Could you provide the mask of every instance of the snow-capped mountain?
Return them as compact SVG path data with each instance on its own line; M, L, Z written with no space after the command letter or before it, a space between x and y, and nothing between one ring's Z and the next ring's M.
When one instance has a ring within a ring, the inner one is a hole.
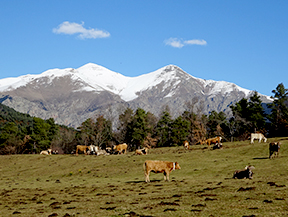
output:
M37 75L26 75L15 78L6 78L0 80L0 102L13 108L21 112L26 113L46 119L52 117L59 123L71 126L78 126L89 117L98 114L104 114L117 119L119 114L127 107L134 109L139 107L156 115L160 114L164 107L168 105L173 116L177 116L187 109L187 101L193 103L193 109L201 110L204 114L213 110L222 111L229 113L229 106L233 103L252 94L252 91L240 87L232 83L221 81L206 80L194 77L185 72L177 66L171 65L161 68L153 72L135 77L127 77L103 67L92 63L89 63L77 69L68 68L66 69L52 69ZM270 102L270 99L262 94L262 102Z

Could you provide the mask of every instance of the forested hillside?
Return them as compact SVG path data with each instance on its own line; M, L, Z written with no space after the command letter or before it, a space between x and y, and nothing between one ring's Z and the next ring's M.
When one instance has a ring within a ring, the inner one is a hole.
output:
M60 127L55 124L53 119L44 120L40 118L34 117L29 116L31 115L20 113L0 103L0 154L13 154L32 153L36 153L43 149L47 149L51 144L51 142L58 131Z
M244 98L230 107L233 113L233 117L229 118L222 112L213 111L208 115L204 115L200 110L196 113L192 102L187 102L185 111L179 116L174 119L171 116L169 106L163 109L162 113L157 117L151 113L139 108L134 111L128 107L119 117L117 129L113 131L112 120L106 118L102 115L90 118L83 122L77 129L69 128L55 124L54 119L45 120L17 112L12 109L0 104L1 108L0 117L0 154L10 154L37 153L50 147L60 153L70 153L75 150L76 145L80 144L85 145L96 145L102 148L110 147L114 144L127 143L130 151L144 146L153 147L159 147L178 146L183 144L186 139L191 145L200 144L206 139L216 136L221 136L224 141L246 140L252 132L262 132L267 137L271 137L288 136L288 114L287 99L288 91L283 84L279 84L276 89L272 91L274 102L268 105L270 113L266 113L259 95L256 91L249 99Z

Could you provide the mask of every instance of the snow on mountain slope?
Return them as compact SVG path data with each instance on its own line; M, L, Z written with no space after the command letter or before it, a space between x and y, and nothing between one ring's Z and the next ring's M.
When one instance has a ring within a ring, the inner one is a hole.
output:
M162 82L165 85L162 87L162 91L168 88L175 87L181 82L181 78L187 80L191 78L198 81L199 83L203 85L203 89L206 89L205 94L213 96L220 93L225 94L235 90L243 92L247 97L251 91L240 87L232 83L221 81L205 80L200 78L196 78L188 74L178 67L173 65L169 65L161 68L153 72L135 77L127 77L103 67L92 63L89 63L77 69L68 68L64 69L51 69L37 75L26 75L15 78L6 78L0 80L0 92L9 91L24 86L33 81L44 77L49 78L49 82L58 77L70 76L72 80L79 81L83 84L78 91L101 91L106 90L118 95L125 101L130 101L137 98L137 94L154 87ZM172 97L176 88L172 89L171 93L167 94L166 97Z

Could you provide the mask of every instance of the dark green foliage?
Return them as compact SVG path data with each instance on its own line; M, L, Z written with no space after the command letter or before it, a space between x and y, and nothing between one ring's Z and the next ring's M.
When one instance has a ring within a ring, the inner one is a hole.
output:
M237 137L241 140L246 139L250 133L257 132L261 132L265 131L265 116L264 109L262 105L261 106L262 102L256 91L255 91L253 95L248 100L244 98L235 104L230 106L232 110L233 114L233 116L230 120L230 125L231 129L230 130L231 136Z
M128 142L129 145L130 143L130 149L134 150L137 148L142 146L146 137L148 136L149 130L147 120L147 114L143 109L139 108L136 111L134 116L133 117L131 123L130 121L127 127L127 133L126 138Z
M182 145L183 143L186 139L189 134L190 123L187 119L186 121L182 116L180 116L174 120L171 125L171 144L174 145Z
M208 117L207 128L207 133L209 138L215 137L216 136L220 136L223 138L229 137L229 125L227 119L227 118L224 112L221 112L217 113L216 111L212 111L209 115Z
M172 119L169 112L167 111L163 111L157 124L155 131L155 137L156 135L159 139L157 145L157 147L161 147L170 146L171 129Z
M282 83L277 86L276 90L273 90L272 93L274 94L273 99L274 100L272 104L268 106L272 109L271 113L268 117L271 122L270 127L270 134L273 136L287 136L288 134L288 109L287 105L288 97L288 89L285 89L283 83Z
M79 128L79 130L76 134L76 138L77 144L88 145L94 145L98 146L102 148L106 147L107 143L111 140L112 140L112 124L110 120L106 120L102 115L98 117L97 116L96 120L90 118L83 122Z

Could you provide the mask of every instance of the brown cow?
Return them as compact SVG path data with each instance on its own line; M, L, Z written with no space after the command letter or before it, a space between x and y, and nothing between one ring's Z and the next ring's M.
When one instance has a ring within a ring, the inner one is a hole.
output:
M115 150L119 153L117 154L122 154L124 150L124 154L126 154L127 148L128 147L126 143L122 143L124 144L115 145L113 146L113 150Z
M157 161L147 160L143 165L144 170L145 174L145 180L146 182L150 182L149 176L151 171L155 173L163 173L164 175L164 180L167 181L165 180L169 181L169 175L172 171L177 169L181 169L181 168L178 162L161 161Z
M86 150L89 149L89 146L83 145L77 145L76 148L76 155L78 155L78 151L84 152L85 155L87 155L87 154Z
M183 144L185 149L188 149L186 150L190 149L190 147L189 142L185 140Z
M271 159L273 154L275 153L275 157L276 155L278 158L279 154L280 146L280 142L271 142L269 145L269 158Z
M221 141L222 137L218 136L219 137L210 138L204 141L202 144L205 143L210 147L210 144L214 144L222 142Z
M137 149L135 152L136 155L147 155L148 153L148 148L146 147L142 149Z

